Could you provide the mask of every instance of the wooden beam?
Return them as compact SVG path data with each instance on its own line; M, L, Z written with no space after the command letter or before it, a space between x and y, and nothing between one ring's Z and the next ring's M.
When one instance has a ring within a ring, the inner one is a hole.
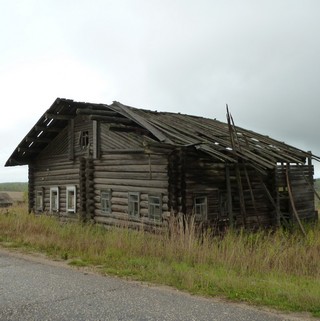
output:
M106 116L111 116L115 117L120 115L116 112L108 110L96 110L88 108L82 109L78 108L76 112L77 115L89 115Z
M26 147L18 147L17 150L19 152L25 152L38 153L42 151L42 149L29 147L25 148Z
M63 129L62 128L54 127L40 126L36 125L35 127L34 125L34 130L36 131L51 132L59 132Z
M167 137L153 125L151 124L145 119L126 106L118 102L114 102L112 106L110 107L117 106L122 111L129 115L130 118L149 131L160 141L165 142L172 143L172 141Z
M74 118L74 115L69 115L55 114L45 113L45 118L50 119L64 120L68 120Z
M38 137L36 137L26 136L25 139L26 142L35 142L33 143L39 142L44 143L48 143L52 141L52 138Z
M90 120L94 120L111 123L117 123L133 125L135 123L131 120L123 117L114 117L108 116L94 115L90 115L89 118Z

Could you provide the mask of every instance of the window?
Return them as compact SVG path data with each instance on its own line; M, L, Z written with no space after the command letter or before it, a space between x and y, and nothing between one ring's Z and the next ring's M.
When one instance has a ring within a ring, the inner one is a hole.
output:
M207 218L207 197L205 196L196 196L194 199L194 211L196 219L197 220L206 220Z
M67 212L71 212L75 213L76 211L76 187L74 186L67 186L66 189L66 210Z
M89 145L89 132L87 131L82 131L80 135L79 144L81 149L86 149Z
M36 193L36 211L43 211L44 207L44 194L43 190L37 190Z
M109 190L104 190L102 191L101 192L101 209L102 213L111 213L111 191Z
M149 218L155 220L161 220L162 210L161 198L158 196L149 196L148 201L149 199Z
M59 191L58 187L53 187L51 188L50 189L50 212L58 212L59 210Z
M139 217L140 212L139 208L140 209L139 205L140 201L139 199L140 197L139 193L134 193L130 192L129 195L128 204L129 210L129 214L130 216Z

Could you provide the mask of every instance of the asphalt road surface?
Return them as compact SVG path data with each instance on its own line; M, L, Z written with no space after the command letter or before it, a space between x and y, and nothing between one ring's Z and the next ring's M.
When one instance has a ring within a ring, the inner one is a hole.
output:
M11 253L0 248L0 321L19 320L42 320L74 320L78 321L85 320L107 320L140 321L154 320L161 321L192 320L199 321L206 320L242 321L301 320L301 317L283 315L260 310L244 305L228 303L222 301L193 296L171 289L160 287L154 287L134 282L130 282L115 278L102 276L84 271L69 268L60 263L52 262L48 260L15 253Z

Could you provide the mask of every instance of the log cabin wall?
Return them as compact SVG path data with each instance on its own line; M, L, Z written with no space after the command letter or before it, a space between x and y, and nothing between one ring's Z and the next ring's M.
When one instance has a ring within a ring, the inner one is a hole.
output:
M311 158L320 161L319 157L259 134L235 126L228 111L228 124L205 118L173 113L148 111L127 106L115 102L111 105L83 103L58 98L26 135L7 161L5 166L29 165L29 210L37 212L52 212L51 199L59 194L59 203L53 214L66 218L75 218L79 216L84 222L89 220L109 224L117 224L121 222L135 226L163 225L164 219L173 214L201 215L200 219L211 225L227 225L248 227L278 225L282 222L315 219L313 192L313 169ZM70 209L70 201L76 197L77 204ZM279 160L284 163L276 167ZM308 165L303 165L308 158Z
M181 150L177 149L168 154L168 160L168 207L171 213L176 216L181 213L184 214L186 213L185 202L185 179L183 170L181 157L182 155Z
M28 212L30 213L34 211L35 203L35 191L34 172L34 166L31 166L29 163L28 168Z
M191 215L196 214L195 201L197 197L206 197L207 215L203 218L207 225L221 227L229 225L240 226L251 228L258 226L269 226L274 224L276 216L275 211L270 200L266 194L265 187L269 189L273 182L269 175L261 177L257 174L256 170L249 166L244 164L229 164L216 161L207 155L194 151L188 150L184 155L184 160L182 161L185 183L185 188L186 214Z
M60 133L55 138L38 156L29 166L29 177L32 173L33 182L32 187L33 191L31 205L34 212L39 213L44 212L59 216L63 219L78 219L79 213L81 208L80 191L80 159L91 154L92 142L92 122L87 119L83 116L77 116L72 122L72 131L70 131L71 120L69 120L69 125L62 129ZM67 187L75 187L76 195L76 200L75 211L67 210ZM50 188L58 188L59 198L58 211L50 211ZM80 137L82 132L88 132L88 144L85 148L81 146ZM36 203L37 192L43 192L43 204L42 209L37 208Z
M108 225L126 225L131 227L146 228L153 226L162 226L166 218L169 214L168 209L168 177L167 172L168 162L166 150L146 149L145 143L142 135L133 128L128 129L124 126L116 127L112 124L100 123L100 159L93 159L94 169L94 202L95 208L94 221ZM155 197L160 199L160 219L150 217L149 208L149 203L150 197ZM129 208L129 193L137 194L138 202L138 211L137 215L131 215ZM110 194L110 211L102 211L101 198L102 193Z
M317 220L317 212L315 211L314 194L314 183L313 179L314 169L311 164L305 165L283 163L278 165L276 171L277 183L276 188L278 192L279 209L281 214L280 222L285 224L289 222L296 222L297 218L294 213L294 207L300 220L305 221ZM291 188L293 203L290 200L289 188Z
M263 175L254 168L243 162L230 167L231 190L233 205L234 226L238 227L243 226L250 229L253 228L269 227L275 225L277 216L275 207L273 205L275 197L274 188L274 171L271 170Z

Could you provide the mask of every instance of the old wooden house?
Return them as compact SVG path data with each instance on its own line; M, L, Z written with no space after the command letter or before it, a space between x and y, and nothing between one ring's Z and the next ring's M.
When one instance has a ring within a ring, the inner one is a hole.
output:
M13 201L9 194L6 192L0 192L0 208L12 206L13 205Z
M226 123L211 119L175 113L150 111L126 106L118 102L109 105L78 102L58 98L26 135L6 162L6 166L29 165L29 210L36 213L51 213L67 219L77 218L110 225L125 223L130 226L162 226L172 217L179 215L193 216L197 222L214 226L224 226L229 225L250 227L279 225L283 223L316 219L317 215L314 205L313 174L312 159L319 160L316 156L263 135L235 126L229 112Z

